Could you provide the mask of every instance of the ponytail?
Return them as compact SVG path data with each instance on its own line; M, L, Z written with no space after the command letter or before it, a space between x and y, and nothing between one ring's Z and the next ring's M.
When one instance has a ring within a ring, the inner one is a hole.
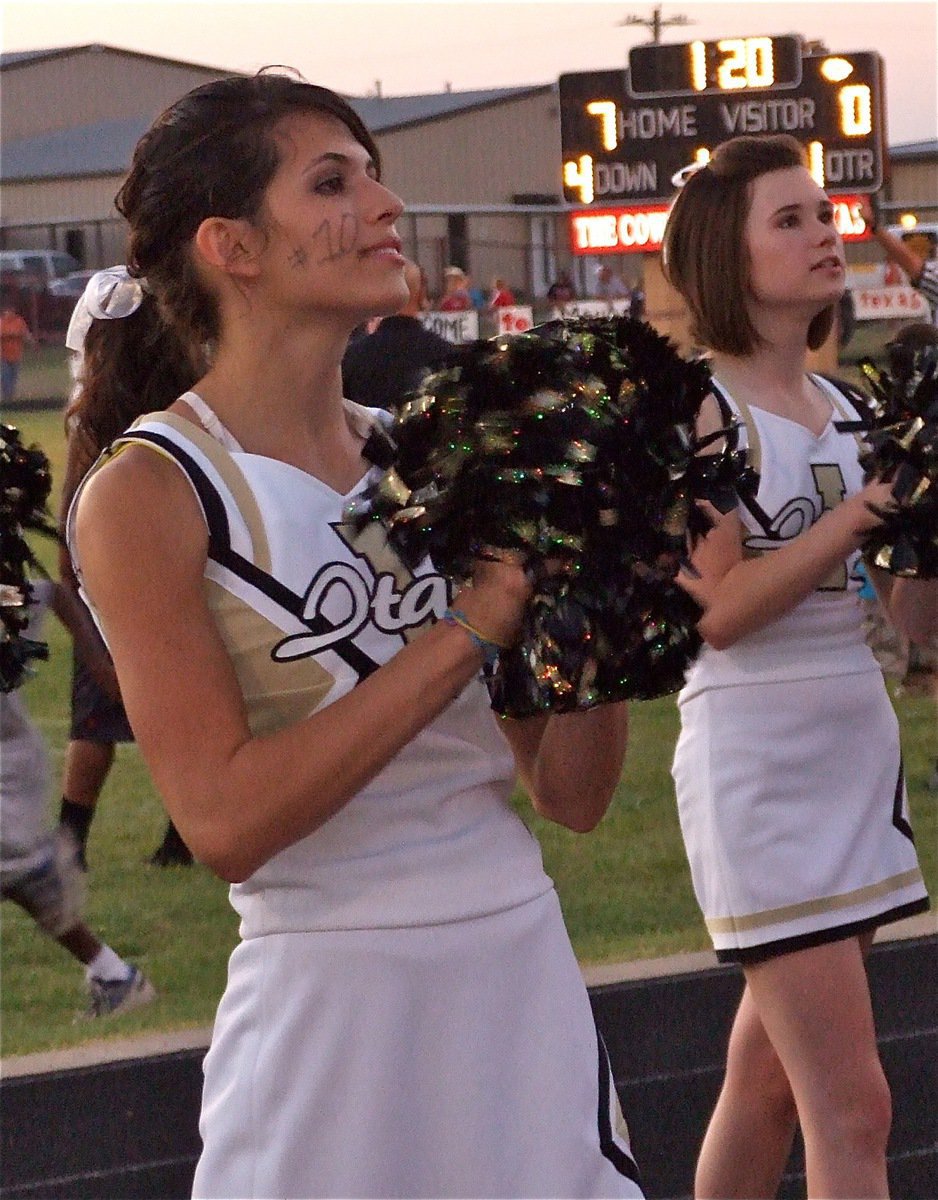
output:
M130 315L117 320L93 320L85 335L76 386L66 410L67 427L77 426L96 454L119 436L142 414L165 409L193 385L206 369L202 348L187 345L174 327L163 321L156 298L147 292L138 309Z

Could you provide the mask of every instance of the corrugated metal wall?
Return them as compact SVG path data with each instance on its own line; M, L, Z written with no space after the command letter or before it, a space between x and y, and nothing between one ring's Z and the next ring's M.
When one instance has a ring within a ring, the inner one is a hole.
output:
M39 222L113 218L117 216L113 202L121 181L121 175L85 179L70 178L19 183L15 182L3 184L3 224L8 225Z
M136 56L100 47L6 68L2 71L3 118L0 136L4 142L104 120L142 115L155 116L171 102L195 86L228 73L197 66L178 66L173 63Z
M917 161L893 161L891 169L891 178L888 193L890 200L912 207L917 205L928 206L934 210L938 202L938 161L925 162Z
M409 204L508 204L518 192L559 197L559 119L555 94L548 91L378 135L386 181ZM190 88L216 75L208 71L192 71L106 51L87 51L3 71L4 112L15 109L20 136L105 118L110 119L158 110ZM449 217L423 214L401 223L411 254L427 270L432 293L442 290L442 268L456 258L471 271L477 286L487 290L494 275L503 275L520 294L543 293L553 270L552 246L565 244L565 227L562 218L534 218L551 226L538 239L547 249L532 250L531 218L521 215L469 215L465 222L466 252L460 255ZM124 234L114 220L113 199L122 179L115 176L90 179L56 179L4 185L3 245L62 245L68 228L96 221L84 234L84 264L99 267L120 258ZM50 223L62 225L50 239ZM11 136L5 120L4 136ZM54 104L42 98L54 95Z
M386 182L411 203L458 204L507 204L517 193L542 193L560 197L560 173L561 153L557 99L551 92L514 100L378 135Z
M508 205L521 194L559 198L561 163L558 100L551 88L540 92L378 135L387 183L410 205ZM4 139L106 119L154 113L190 88L220 74L212 71L99 48L3 70ZM469 211L465 215L414 213L400 223L409 253L427 269L432 293L441 291L443 266L453 260L470 270L478 287L488 288L495 273L528 298L543 294L557 264L569 261L565 218L551 213L480 214ZM85 265L101 266L121 258L124 238L112 206L120 177L64 179L5 185L1 242L5 245L64 245L70 229L82 229ZM935 204L938 194L938 161L922 162L894 160L888 198L896 204Z

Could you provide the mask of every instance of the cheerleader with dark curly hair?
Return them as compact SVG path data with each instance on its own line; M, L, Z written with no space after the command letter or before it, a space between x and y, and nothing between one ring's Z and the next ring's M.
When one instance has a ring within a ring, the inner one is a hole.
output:
M621 1130L606 1057L540 850L510 803L517 771L540 812L574 829L589 830L604 814L620 776L626 738L625 707L496 723L479 672L496 647L515 640L531 585L518 561L494 551L454 595L429 560L409 570L374 525L360 537L343 516L349 501L373 480L386 445L385 415L342 400L340 365L349 335L363 320L396 312L408 296L396 225L403 204L381 183L378 149L352 109L338 95L286 75L268 72L200 86L166 111L140 141L118 203L130 226L129 271L139 290L137 310L207 355L208 369L164 411L134 423L87 478L72 508L69 533L78 575L106 636L137 740L173 820L196 857L228 882L242 925L206 1061L197 1196L639 1196L635 1168Z

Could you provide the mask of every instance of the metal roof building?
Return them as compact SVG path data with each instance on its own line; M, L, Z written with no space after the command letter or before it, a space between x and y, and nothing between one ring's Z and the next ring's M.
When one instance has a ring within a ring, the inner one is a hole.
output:
M555 244L565 228L559 209L559 123L555 85L544 85L405 96L348 97L380 145L386 181L406 200L410 213L401 225L410 253L428 269L432 286L440 287L443 266L452 259L472 270L481 284L497 273L507 276L523 291L543 292L555 269ZM123 231L112 204L137 140L161 110L192 87L233 72L96 45L0 55L4 100L0 178L4 190L2 245L61 246L89 265L100 265L123 256Z
M379 142L386 182L406 201L407 212L399 225L409 253L427 269L432 289L440 289L443 266L452 261L468 269L483 287L498 273L524 298L542 296L560 265L571 266L582 295L591 279L589 262L570 258L567 208L561 202L559 101L556 83L543 85L402 96L347 97ZM90 267L122 259L125 234L112 204L137 140L161 110L194 86L233 72L95 44L0 55L3 102L0 166L4 202L0 246L53 246L66 249ZM917 208L921 220L938 221L938 142L930 141L891 148L892 174L881 198L893 218L906 208ZM642 266L634 255L625 271L636 279Z

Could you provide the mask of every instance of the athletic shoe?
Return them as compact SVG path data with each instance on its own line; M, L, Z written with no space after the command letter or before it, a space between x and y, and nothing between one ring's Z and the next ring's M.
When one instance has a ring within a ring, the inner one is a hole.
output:
M138 968L132 965L130 974L125 980L104 981L91 978L88 983L90 1003L87 1015L91 1017L99 1017L127 1011L149 1004L156 996L155 989Z

